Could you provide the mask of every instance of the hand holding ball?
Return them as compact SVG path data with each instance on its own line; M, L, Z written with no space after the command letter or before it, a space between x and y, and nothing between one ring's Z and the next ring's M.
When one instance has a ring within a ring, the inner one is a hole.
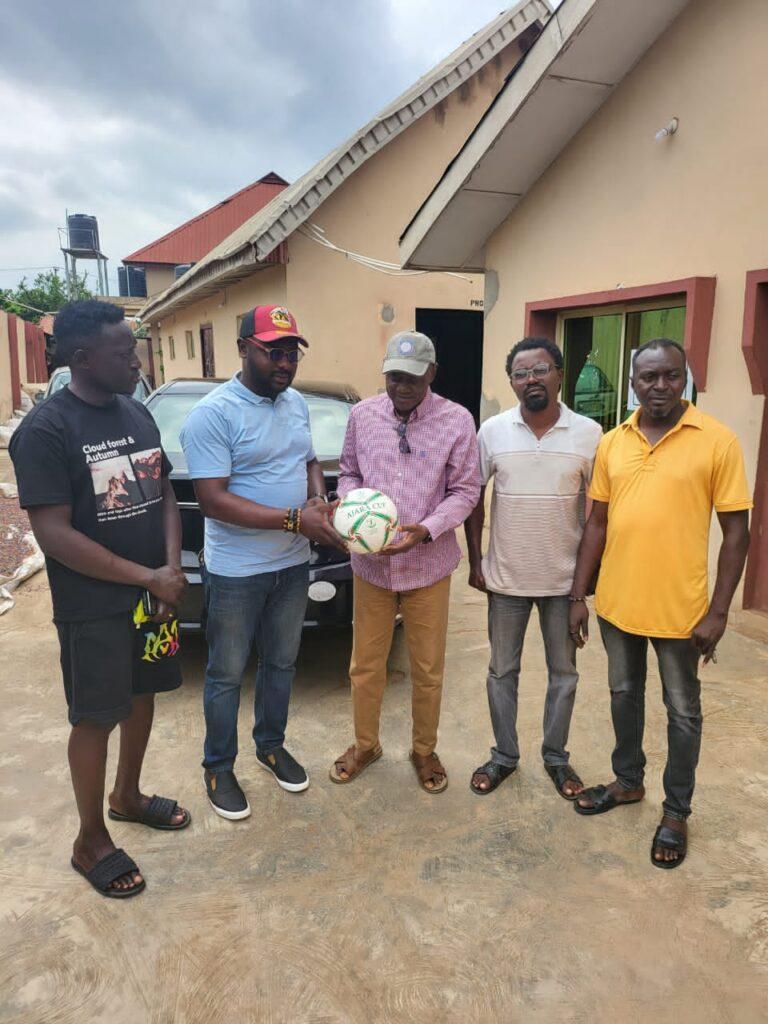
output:
M333 522L334 527L347 544L349 550L361 554L370 554L378 552L388 545L395 535L398 525L397 509L391 499L379 491L369 488L358 488L349 492L340 502L334 513Z

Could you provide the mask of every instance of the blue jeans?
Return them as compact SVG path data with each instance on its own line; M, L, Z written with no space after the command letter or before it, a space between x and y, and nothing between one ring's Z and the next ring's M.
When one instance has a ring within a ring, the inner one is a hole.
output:
M237 724L243 674L255 641L259 657L255 683L253 736L257 751L263 754L283 746L291 691L307 602L309 578L308 562L287 569L241 577L227 577L206 572L204 585L207 608L206 637L209 649L204 691L206 731L203 766L213 773L233 769L238 750Z
M702 718L698 672L699 654L691 639L665 639L629 634L598 616L602 638L608 657L611 709L616 742L611 765L618 781L627 790L638 789L643 783L646 760L643 748L646 673L648 644L652 645L657 655L663 698L667 711L668 756L663 778L665 797L663 804L665 815L683 821L690 815L701 742Z

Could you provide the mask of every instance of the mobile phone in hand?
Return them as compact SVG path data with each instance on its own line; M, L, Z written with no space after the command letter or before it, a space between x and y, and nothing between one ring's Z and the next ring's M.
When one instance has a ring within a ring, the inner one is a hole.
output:
M141 599L143 612L147 617L152 618L157 614L158 608L157 598L148 590L143 590Z

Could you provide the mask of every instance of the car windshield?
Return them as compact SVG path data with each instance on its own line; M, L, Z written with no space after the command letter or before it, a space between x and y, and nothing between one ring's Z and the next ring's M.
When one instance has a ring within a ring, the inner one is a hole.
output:
M71 372L69 368L65 367L56 371L50 381L50 386L49 397L70 383L71 377ZM149 391L143 379L140 379L134 391L132 396L135 400L143 402L148 397Z
M320 395L304 394L308 407L313 444L317 458L321 461L336 460L340 457L351 407L350 403L342 400Z
M340 455L351 405L343 400L321 395L305 394L309 412L313 443L317 457L321 461L337 460ZM164 450L170 454L181 452L180 431L190 411L204 396L199 393L179 393L167 392L156 396L148 406L159 428Z
M163 449L170 454L181 452L180 433L183 425L190 411L205 396L200 393L177 393L167 392L156 396L148 406L160 432Z

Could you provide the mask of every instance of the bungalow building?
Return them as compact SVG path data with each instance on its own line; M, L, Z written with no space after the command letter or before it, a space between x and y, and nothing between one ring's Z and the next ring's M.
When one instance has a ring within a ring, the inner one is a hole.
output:
M123 289L127 295L155 296L166 289L187 270L283 190L289 183L272 171L154 241L142 247L123 259L127 282L132 282L131 272L138 270L143 272L144 290Z
M416 327L435 337L441 369L436 388L479 414L482 367L482 273L401 273L397 260L400 228L411 219L444 166L455 154L540 34L552 11L544 0L523 0L491 21L372 120L269 203L199 261L184 276L147 302L142 312L143 322L151 324L154 349L161 354L165 378L192 376L229 376L239 367L235 341L241 314L258 303L284 303L296 316L311 345L302 369L313 378L347 382L366 395L381 387L380 367L387 338L396 331Z
M763 129L768 102L765 56L768 39L768 3L756 0L563 0L519 67L481 118L456 159L437 176L427 199L403 232L400 251L404 267L486 275L482 415L486 416L512 404L504 367L509 346L525 334L545 335L562 346L565 361L564 400L610 429L635 406L628 379L632 350L644 341L662 334L684 343L691 370L691 393L700 407L734 429L742 441L755 498L751 547L743 593L743 607L768 614L768 320L768 135Z

